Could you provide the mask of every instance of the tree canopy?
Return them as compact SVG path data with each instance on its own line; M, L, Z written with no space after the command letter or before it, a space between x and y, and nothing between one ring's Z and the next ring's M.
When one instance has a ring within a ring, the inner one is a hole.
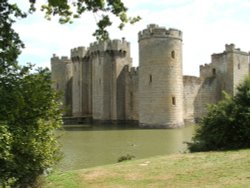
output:
M98 13L102 17L96 22L97 27L96 31L92 34L99 40L105 40L109 38L109 34L107 28L113 24L109 16L113 15L118 18L119 18L120 22L118 26L119 29L123 29L126 23L132 24L142 19L138 16L134 17L129 17L127 14L128 9L121 0L74 0L70 1L66 0L48 0L41 6L41 10L45 13L45 18L49 20L55 15L59 16L59 23L72 23L73 19L80 18L86 12L91 12L94 14ZM35 6L36 0L30 0L31 5L30 8L30 12L34 12L36 10Z

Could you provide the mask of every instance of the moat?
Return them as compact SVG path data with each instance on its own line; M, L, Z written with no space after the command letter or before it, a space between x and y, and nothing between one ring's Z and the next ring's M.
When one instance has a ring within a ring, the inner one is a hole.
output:
M189 126L179 129L141 129L126 127L112 127L107 128L101 127L92 127L88 128L78 127L66 128L58 132L63 135L61 137L62 148L64 156L59 166L59 170L70 170L91 167L108 164L116 163L119 157L128 154L135 156L135 159L140 159L160 155L185 152L186 150L186 144L182 143L190 140L195 130L195 126Z

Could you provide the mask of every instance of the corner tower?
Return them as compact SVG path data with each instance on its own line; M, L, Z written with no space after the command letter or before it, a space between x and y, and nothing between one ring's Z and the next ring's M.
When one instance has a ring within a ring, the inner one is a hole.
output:
M69 116L72 115L72 79L73 73L72 66L72 62L68 57L64 56L60 58L54 54L52 58L51 59L51 73L52 80L53 82L52 87L58 91L62 92L63 95L62 95L61 99L63 111L65 116Z
M72 67L73 71L72 88L73 93L72 94L72 113L74 117L78 117L82 116L87 115L89 105L88 104L87 100L89 95L88 95L86 83L87 82L89 77L90 77L89 71L87 71L85 59L84 59L87 52L87 50L83 47L79 47L77 48L71 49L71 59L73 63Z
M139 33L139 110L139 122L141 127L160 128L175 128L183 126L183 86L182 63L182 32L175 29L167 29L163 27L159 27L158 25L151 24L146 29Z

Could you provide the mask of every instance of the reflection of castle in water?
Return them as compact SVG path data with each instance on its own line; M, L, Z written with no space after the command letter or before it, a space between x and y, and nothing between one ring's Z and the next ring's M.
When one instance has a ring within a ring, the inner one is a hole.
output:
M52 77L54 81L54 87L64 93L62 101L66 109L65 116L80 117L90 117L95 120L108 121L138 121L141 127L166 128L174 128L183 126L185 120L190 121L194 121L206 114L206 104L214 103L221 99L221 91L224 90L233 96L235 94L237 85L249 74L249 54L238 49L232 44L228 45L223 53L212 55L212 62L200 67L200 77L188 76L182 76L182 32L175 29L168 29L152 24L146 29L139 33L139 68L132 67L132 60L130 56L130 44L124 40L115 40L91 44L89 48L79 47L71 50L71 59L64 57L60 58L56 56L51 57Z

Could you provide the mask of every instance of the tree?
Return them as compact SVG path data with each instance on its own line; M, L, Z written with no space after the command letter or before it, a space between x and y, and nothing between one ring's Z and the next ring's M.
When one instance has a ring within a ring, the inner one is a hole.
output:
M127 8L121 0L74 0L70 1L66 0L48 0L46 4L42 5L41 10L45 12L45 18L50 20L52 16L59 15L59 23L72 23L72 20L76 18L80 18L83 13L87 12L91 12L96 15L97 11L101 16L100 20L96 23L98 28L96 30L93 35L99 40L106 40L110 37L106 28L112 25L112 23L109 15L113 15L119 19L120 21L118 28L121 29L128 23L133 24L141 19L139 16L133 17L129 17L127 14ZM31 4L30 9L30 13L36 10L35 6L36 0L30 0Z
M237 90L238 90L237 94L233 97L231 97L227 94L225 94L225 99L219 102L218 104L210 105L208 109L208 114L203 118L202 122L195 135L193 139L193 142L188 144L190 151L200 151L221 150L225 150L246 148L250 148L250 78L248 77L243 83L238 86Z
M56 163L60 157L59 149L55 133L54 131L62 125L61 114L59 108L58 95L51 87L50 73L48 69L39 69L35 72L31 72L33 65L20 66L17 61L17 58L24 46L18 35L12 27L13 23L19 19L24 18L29 14L22 11L16 4L12 4L7 0L1 0L0 5L0 103L0 185L3 187L9 186L16 187L21 187L34 186L37 178ZM102 12L102 18L97 24L98 28L94 34L98 40L104 40L108 39L108 33L105 29L112 24L109 15L112 14L119 18L121 22L119 26L120 30L128 22L133 23L139 20L139 17L133 18L127 17L127 9L120 0L72 0L70 5L66 0L49 0L41 7L45 13L45 17L50 20L50 17L58 14L60 23L65 23L72 22L72 19L80 17L85 11L96 13L97 11ZM35 0L30 0L30 13L35 12Z
M8 86L8 90L0 85L0 92L1 96L0 101L0 119L2 123L0 126L1 137L0 138L0 148L2 151L0 157L0 163L1 167L0 172L1 181L2 185L10 185L16 187L26 187L29 185L34 185L38 177L46 170L54 166L58 161L60 157L59 146L56 135L55 130L60 127L62 123L58 100L58 95L51 87L51 79L49 69L40 69L35 73L27 73L22 77L17 78L17 81L12 83L14 85Z

